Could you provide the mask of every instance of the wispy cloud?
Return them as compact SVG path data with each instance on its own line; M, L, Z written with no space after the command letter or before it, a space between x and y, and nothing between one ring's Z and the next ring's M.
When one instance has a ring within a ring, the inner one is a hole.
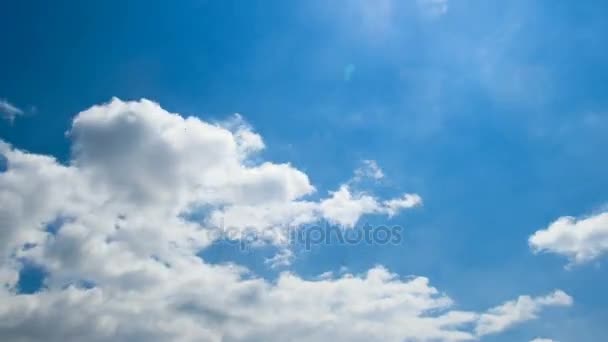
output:
M294 257L294 253L289 249L283 249L273 256L273 257L265 259L265 264L269 266L273 269L290 266Z
M16 117L24 114L24 111L4 99L0 99L0 115L5 119L12 123Z
M482 336L499 333L504 331L510 327L519 323L535 319L537 318L540 311L546 307L571 306L573 302L573 298L561 290L557 290L546 296L540 297L520 296L517 300L510 301L489 310L480 316L475 329L478 336Z
M449 8L448 4L448 0L418 0L418 4L421 9L426 14L435 17L441 16L447 13Z

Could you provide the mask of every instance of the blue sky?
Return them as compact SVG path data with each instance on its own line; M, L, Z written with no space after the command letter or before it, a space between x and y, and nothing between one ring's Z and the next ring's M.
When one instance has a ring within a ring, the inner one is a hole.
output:
M606 92L608 50L605 43L607 3L599 1L521 1L495 2L466 0L426 1L216 1L190 0L173 2L136 0L88 2L5 2L0 5L0 99L20 110L13 120L0 120L0 138L18 149L56 157L61 163L70 163L71 141L67 134L77 113L116 97L125 100L151 99L168 111L219 123L238 112L267 145L256 159L287 163L307 174L317 190L312 198L321 198L351 177L364 160L375 160L386 176L372 185L377 196L390 199L404 192L420 194L425 204L391 218L372 216L360 219L404 226L404 240L399 246L321 246L309 252L297 252L289 270L306 280L343 267L360 274L379 264L400 276L423 275L464 309L479 311L524 294L541 295L560 288L575 299L572 307L544 311L541 317L500 334L483 337L483 341L529 341L538 336L561 341L603 341L607 338L608 297L604 255L567 269L568 258L554 253L534 254L527 241L531 235L563 216L587 217L605 211L608 167L608 100ZM243 256L235 248L213 245L200 253L210 263L238 262L254 273L271 281L282 271L270 268L263 262L276 248L261 248Z

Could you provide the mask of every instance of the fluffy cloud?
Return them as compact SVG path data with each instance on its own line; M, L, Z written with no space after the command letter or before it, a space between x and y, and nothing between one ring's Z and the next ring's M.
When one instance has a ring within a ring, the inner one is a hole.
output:
M23 110L17 107L6 100L2 99L0 99L0 113L3 117L5 119L9 121L9 122L13 122L16 117L24 114Z
M536 338L533 340L529 342L558 342L556 341L551 339L541 338Z
M253 167L245 167L243 160L264 146L260 136L243 128L238 128L233 132L219 126L209 124L194 117L183 118L176 114L169 113L156 104L146 100L139 102L123 102L115 100L106 105L94 107L79 114L74 120L70 135L74 138L74 164L85 173L104 183L111 191L130 203L165 204L172 203L173 207L178 209L194 202L203 202L213 204L243 204L281 202L292 200L315 191L305 174L287 164L266 163Z
M393 216L403 209L408 209L422 204L422 200L418 194L406 194L402 197L380 202L374 197L364 193L357 193L353 194L348 185L342 185L339 190L332 193L330 197L324 200L320 203L320 207L323 217L331 222L340 224L346 227L353 227L362 215L371 214L385 214L389 216Z
M534 252L548 252L563 255L569 258L571 264L582 264L596 259L608 252L608 212L604 212L592 216L580 219L572 217L561 217L551 224L545 229L535 232L529 239L529 244Z
M381 209L376 199L370 195L362 194L357 194L353 195L347 185L342 185L340 189L332 193L330 198L323 200L320 205L323 216L332 222L341 224L345 226L352 227L359 219L361 215L368 214L380 211Z
M397 341L473 341L483 334L497 332L535 317L544 306L564 305L571 299L560 290L544 298L521 297L484 313L457 310L451 298L434 288L426 277L402 278L379 265L362 274L327 275L311 281L285 271L273 282L258 278L237 265L210 265L196 255L216 238L214 220L223 220L236 226L256 229L295 226L326 218L350 227L364 214L392 214L420 203L419 196L411 194L385 201L367 193L353 192L347 184L317 202L306 198L315 191L306 174L288 164L252 163L249 157L264 147L263 139L238 120L225 127L169 113L151 101L125 102L116 99L107 104L93 107L77 115L69 134L73 142L73 157L67 166L50 157L24 152L0 142L0 153L7 159L7 168L0 173L0 339L14 341L275 341L374 340ZM17 283L24 260L45 269L44 290L31 294L19 294ZM287 265L292 255L288 250L267 262L271 265Z

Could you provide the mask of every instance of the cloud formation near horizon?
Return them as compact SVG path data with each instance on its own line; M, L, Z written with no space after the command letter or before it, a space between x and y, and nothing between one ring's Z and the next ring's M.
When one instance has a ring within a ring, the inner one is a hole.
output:
M572 305L572 298L560 289L541 297L523 296L485 311L469 311L456 306L451 298L431 285L426 276L401 277L378 265L361 274L346 274L309 280L285 271L274 282L259 278L240 266L210 264L197 255L213 242L213 225L221 218L229 226L245 229L270 230L276 234L270 242L282 245L282 229L325 220L350 228L365 214L392 215L421 204L419 194L404 194L389 200L351 189L347 182L317 201L308 197L316 190L306 174L291 165L266 162L252 164L250 157L265 146L262 138L244 123L225 127L167 112L156 103L146 100L127 102L115 99L108 103L92 107L75 116L69 134L72 141L72 158L67 166L50 156L24 152L0 141L0 152L8 162L0 177L0 339L28 341L310 341L468 341L503 331L519 323L535 319L544 308ZM18 292L19 273L26 261L45 269L44 287L31 295ZM185 214L202 207L208 208L202 220L189 220ZM380 178L379 166L368 162L372 178ZM283 262L280 254L271 264Z

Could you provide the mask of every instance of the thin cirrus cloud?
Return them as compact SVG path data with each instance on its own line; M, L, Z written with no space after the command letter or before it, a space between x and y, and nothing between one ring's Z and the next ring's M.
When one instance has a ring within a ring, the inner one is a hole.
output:
M24 114L24 111L8 101L8 100L4 99L0 99L0 114L3 118L4 119L10 122L14 122L14 121L16 117Z
M291 165L269 162L253 165L250 157L265 146L262 137L245 125L233 125L230 129L167 111L152 101L125 102L115 99L77 114L68 133L72 143L72 160L65 166L50 156L25 152L1 141L0 152L8 161L8 168L0 174L0 328L0 340L41 341L250 341L254 340L273 341L472 341L488 334L497 334L523 322L536 319L543 309L571 305L572 298L560 290L541 297L522 296L485 311L469 311L456 308L453 299L431 285L426 276L401 277L378 265L358 274L344 274L308 280L286 271L273 282L253 276L242 266L209 264L198 255L213 242L213 216L232 215L233 225L245 222L257 229L277 229L331 218L348 227L367 213L388 215L414 206L419 200L412 193L392 200L355 192L343 184L338 190L317 201L306 199L315 189L306 174ZM19 272L27 261L45 269L44 288L28 295L18 292ZM199 221L186 219L183 214L200 205L211 208L208 216ZM268 260L269 266L287 264L293 255L287 252Z
M541 252L556 254L564 256L569 259L569 267L586 263L593 261L608 253L608 212L603 212L590 216L581 218L577 218L568 216L559 218L544 229L535 232L529 239L529 244L534 253L543 253Z
M448 12L449 7L448 0L418 0L418 4L421 10L426 14L431 16L436 17L444 15Z
M322 18L330 19L332 23L350 33L357 32L358 37L365 37L367 43L375 44L379 41L395 37L401 30L400 26L403 20L408 20L414 17L424 17L438 20L449 12L449 0L421 0L411 1L385 0L368 1L362 0L347 1L329 2L321 1L317 8ZM353 64L349 64L345 70L345 79L349 81L355 69Z

